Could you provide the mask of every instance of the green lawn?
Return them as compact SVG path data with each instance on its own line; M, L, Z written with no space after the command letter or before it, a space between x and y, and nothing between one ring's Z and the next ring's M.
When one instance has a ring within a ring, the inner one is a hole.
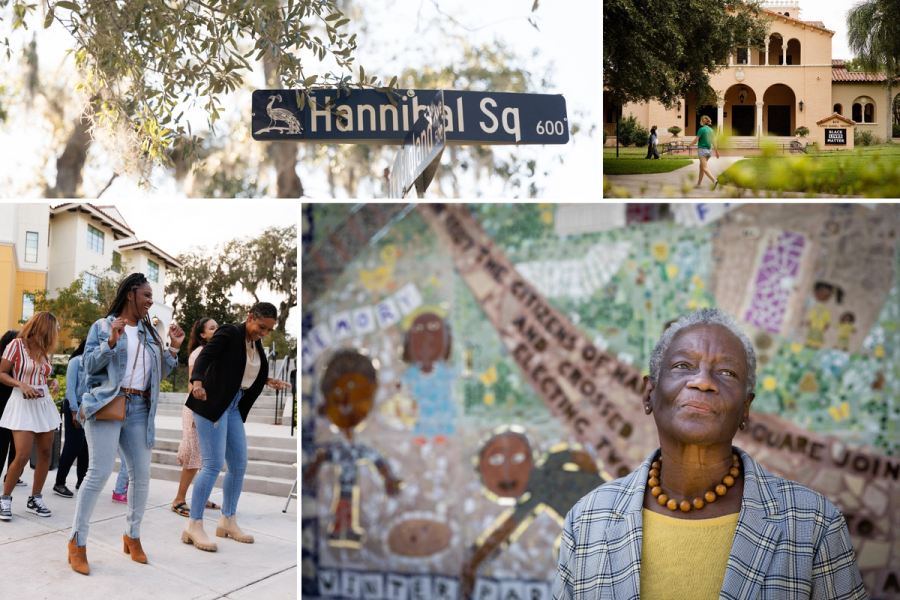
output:
M618 159L614 158L604 157L603 162L603 175L625 175L638 174L667 173L691 164L691 160L672 157L666 160L646 160L642 158L627 157Z
M820 193L877 197L900 197L900 144L884 145L863 147L854 151L828 152L806 155L767 155L748 158L734 164L719 177L720 182L745 188L806 193Z
M638 158L643 159L646 157L647 149L646 147L635 147L619 148L619 158ZM612 158L616 159L616 147L604 147L603 155L604 159ZM678 160L684 158L684 155L679 156L667 155L663 155L660 149L661 159L674 159Z

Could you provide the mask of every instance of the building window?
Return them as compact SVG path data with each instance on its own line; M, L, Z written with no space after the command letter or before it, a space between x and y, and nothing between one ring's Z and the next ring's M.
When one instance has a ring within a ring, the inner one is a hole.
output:
M835 114L843 115L843 111L842 106L841 104L835 104L833 110Z
M87 247L92 250L102 255L104 251L104 233L89 224L88 229Z
M25 262L32 263L36 263L38 254L38 233L34 232L26 232Z
M862 120L866 123L875 123L874 114L874 105L870 103L867 103L864 108L863 113L864 119Z
M99 277L89 273L84 273L84 291L91 295L96 295L98 292Z
M117 273L122 273L122 258L120 253L113 251L112 255L112 259L111 270Z
M748 48L737 48L737 64L748 64Z
M862 106L858 103L854 103L852 107L852 120L858 123L862 122Z
M159 265L152 260L148 260L148 272L147 276L149 280L153 281L158 283L159 275Z
M28 320L34 315L35 294L23 293L22 312L22 320Z

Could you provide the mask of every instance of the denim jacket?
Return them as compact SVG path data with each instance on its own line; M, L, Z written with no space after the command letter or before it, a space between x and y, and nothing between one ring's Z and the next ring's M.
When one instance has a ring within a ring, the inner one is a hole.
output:
M82 419L79 411L79 421L94 420L97 411L110 402L119 394L119 389L127 384L123 380L126 369L128 340L127 334L123 331L114 348L110 348L108 341L112 334L111 323L119 315L113 314L94 323L90 329L82 359L82 363L87 379L87 392L83 394L81 404L84 415ZM171 353L160 348L151 333L145 331L143 322L138 322L138 330L146 335L146 348L152 358L150 362L151 367L150 404L147 435L148 447L153 447L155 442L155 418L158 402L161 380L168 375L177 364L177 359ZM162 353L163 372L160 372L160 353Z
M87 378L81 364L82 356L80 355L69 359L67 367L65 400L66 404L65 409L71 411L77 411L80 405L81 398L87 390Z

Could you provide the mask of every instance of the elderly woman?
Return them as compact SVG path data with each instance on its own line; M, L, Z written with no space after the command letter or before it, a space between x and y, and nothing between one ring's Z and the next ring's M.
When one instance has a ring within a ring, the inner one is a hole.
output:
M772 475L732 442L739 427L744 429L754 395L756 358L751 343L734 319L717 309L695 310L672 325L655 345L643 396L644 411L656 421L660 445L632 474L601 486L579 501L565 519L557 576L553 588L553 600L564 598L666 599L743 598L867 598L843 515L829 500L804 486Z

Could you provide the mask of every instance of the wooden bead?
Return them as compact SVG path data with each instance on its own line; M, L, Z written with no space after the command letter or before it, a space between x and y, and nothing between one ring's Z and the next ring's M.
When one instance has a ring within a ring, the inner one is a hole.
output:
M733 477L729 475L728 475L723 478L723 483L727 486L729 487L734 486L733 485L735 481Z
M659 485L659 481L656 477L652 477L648 480L648 484L651 488Z
M654 469L658 470L661 468L661 464L660 461L653 461L655 462L651 463L651 468Z
M722 484L718 484L715 489L716 493L720 496L724 496L727 491L727 487Z
M657 486L656 486L651 489L651 493L654 497L658 497L662 492L662 491L661 487Z
M740 472L740 471L737 467L733 467L729 470L729 474L733 477L737 478Z
M704 504L705 504L703 500L699 498L695 498L693 501L693 505L695 509L699 510L699 509L703 508Z
M674 511L678 507L678 503L673 499L669 499L666 505L669 510Z
M709 492L706 492L704 497L708 503L711 503L715 501L717 497L715 493L711 491L707 491Z
M688 501L684 500L679 505L679 507L682 512L686 512L690 511L691 507L691 505Z
M665 506L669 500L667 495L663 494L660 494L657 498L659 504Z
M659 470L654 468L655 469L651 469L648 474L649 474L650 477L654 477L658 478L659 476Z

